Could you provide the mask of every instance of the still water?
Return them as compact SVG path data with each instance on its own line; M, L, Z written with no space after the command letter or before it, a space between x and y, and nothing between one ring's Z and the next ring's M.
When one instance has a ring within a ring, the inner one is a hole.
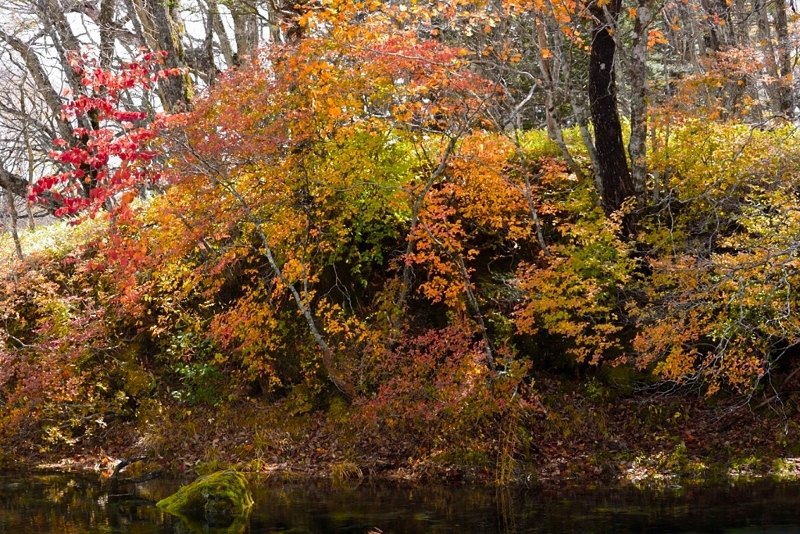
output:
M155 508L153 502L177 490L181 481L153 480L114 494L91 476L34 474L0 474L0 534L181 533L243 534L248 533L351 533L355 534L424 533L766 533L800 533L800 484L764 482L713 487L688 487L657 491L643 491L632 488L584 489L580 488L495 490L483 488L428 486L406 486L364 483L344 488L327 483L289 483L267 480L253 484L255 504L248 520L225 529L186 523Z

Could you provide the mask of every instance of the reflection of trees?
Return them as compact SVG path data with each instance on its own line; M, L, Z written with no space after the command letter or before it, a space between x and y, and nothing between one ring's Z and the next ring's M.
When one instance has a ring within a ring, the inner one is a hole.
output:
M428 533L434 532L493 533L540 532L544 533L587 532L633 533L656 530L666 532L709 532L757 524L800 525L800 509L797 505L796 485L764 482L715 487L689 486L656 490L642 490L632 487L611 489L555 488L515 488L457 487L411 484L365 484L350 488L334 486L326 482L283 483L271 480L268 486L254 487L255 506L249 520L216 527L179 521L157 510L150 499L114 498L94 477L37 475L24 478L0 478L0 532L49 533L123 532L136 534L209 532L219 534L274 531L314 532L366 532L377 527L385 532ZM142 486L141 494L158 499L174 491L179 482L156 480Z
M178 524L174 527L177 534L241 534L246 532L249 522L249 516L239 516L232 519L231 524L221 525L210 525L206 523L181 517Z
M29 532L77 534L95 531L128 532L132 534L154 533L154 528L168 525L172 522L153 506L152 501L139 498L120 500L111 495L92 477L78 477L59 475L38 475L25 478L0 479L0 532Z

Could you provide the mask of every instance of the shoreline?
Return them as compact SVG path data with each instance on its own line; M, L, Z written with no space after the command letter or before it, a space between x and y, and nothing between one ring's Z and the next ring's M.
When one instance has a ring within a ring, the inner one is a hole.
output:
M736 405L712 404L700 395L592 397L562 382L557 389L541 379L543 409L522 420L504 420L473 432L482 439L447 443L446 436L403 432L399 428L366 424L360 406L330 402L330 406L299 413L287 399L243 398L215 406L187 405L162 397L140 405L129 420L108 420L105 426L70 440L47 442L35 427L18 428L14 435L0 436L0 469L29 471L39 468L110 475L119 460L146 456L149 460L132 464L120 473L131 478L161 468L169 476L191 477L231 467L248 474L303 479L328 479L338 483L368 480L474 485L491 487L589 485L608 486L631 485L645 487L755 480L770 477L780 480L800 479L800 439L795 414L735 409Z
M758 460L752 455L729 459L723 462L696 458L685 458L680 464L676 464L676 455L670 456L660 452L650 456L639 454L631 461L627 455L609 459L607 466L616 465L615 472L600 469L580 473L581 462L559 463L550 462L529 471L522 471L514 478L503 484L498 484L489 470L480 466L433 464L390 468L380 471L337 471L337 464L329 462L311 466L288 463L266 464L254 471L252 463L227 464L219 462L199 462L191 467L165 467L163 474L165 478L190 480L215 471L232 468L250 478L288 482L329 481L334 484L386 483L393 484L430 484L493 488L555 489L568 487L601 488L609 489L631 487L641 490L679 490L689 487L744 484L768 481L779 483L800 481L800 458L760 456ZM107 478L121 458L90 456L76 458L50 458L30 459L0 464L0 471L7 473L41 473L95 475L101 480ZM158 464L160 459L146 459L139 468L130 467L135 476ZM124 469L120 472L124 477L129 471ZM563 471L553 471L554 467L560 467Z

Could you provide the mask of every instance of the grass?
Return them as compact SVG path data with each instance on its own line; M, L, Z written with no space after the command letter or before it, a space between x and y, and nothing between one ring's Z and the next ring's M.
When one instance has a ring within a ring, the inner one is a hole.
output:
M357 464L349 461L343 461L333 464L331 467L331 476L333 480L339 483L349 480L356 479L363 479L363 472Z
M108 221L102 218L88 219L79 224L74 224L68 221L59 221L39 227L32 231L20 227L19 236L24 258L47 256L54 258L60 258L65 256L98 235L102 231L108 227ZM0 267L0 275L7 274L5 271L12 268L19 260L16 254L14 242L10 232L3 232L0 236Z

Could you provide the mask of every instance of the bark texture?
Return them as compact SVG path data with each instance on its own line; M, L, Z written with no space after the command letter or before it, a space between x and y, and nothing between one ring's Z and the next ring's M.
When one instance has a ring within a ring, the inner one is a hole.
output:
M621 0L613 0L610 4L600 7L595 3L591 4L590 10L595 20L592 30L592 41L589 64L589 88L590 111L594 129L599 177L602 184L602 204L605 211L610 214L620 209L625 199L635 194L626 156L617 104L617 94L614 64L616 45L612 33L614 31L621 6ZM626 226L631 230L632 221L629 216Z

